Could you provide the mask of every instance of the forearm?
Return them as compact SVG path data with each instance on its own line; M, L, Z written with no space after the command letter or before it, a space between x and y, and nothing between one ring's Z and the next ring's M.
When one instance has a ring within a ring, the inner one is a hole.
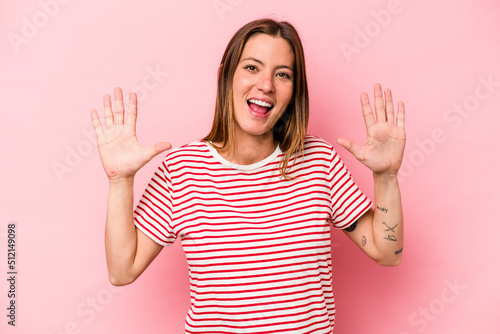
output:
M137 250L137 234L133 219L133 177L131 178L115 181L110 181L107 208L107 213L105 235L105 242L107 263L110 280L113 284L126 284L131 282L131 272L134 262Z
M396 175L384 175L374 173L374 183L375 209L373 215L372 224L375 247L378 251L378 262L383 265L396 265L400 263L402 255L403 245L403 234L404 230L403 225L403 216L400 190Z

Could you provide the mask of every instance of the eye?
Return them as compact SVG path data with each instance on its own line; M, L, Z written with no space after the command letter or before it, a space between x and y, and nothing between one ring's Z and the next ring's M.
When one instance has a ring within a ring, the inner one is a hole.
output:
M253 72L257 71L257 68L253 65L246 65L244 68L251 72Z
M287 79L291 79L291 75L285 72L279 72L277 75L278 77Z

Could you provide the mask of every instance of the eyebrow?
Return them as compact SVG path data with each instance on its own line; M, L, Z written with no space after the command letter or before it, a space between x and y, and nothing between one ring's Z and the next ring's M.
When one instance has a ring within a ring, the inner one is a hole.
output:
M241 60L240 63L244 61L253 61L262 65L264 65L264 63L260 60L256 58L250 57L248 57ZM284 68L288 69L293 72L293 68L287 65L280 65L275 67L277 68L275 69L279 69Z

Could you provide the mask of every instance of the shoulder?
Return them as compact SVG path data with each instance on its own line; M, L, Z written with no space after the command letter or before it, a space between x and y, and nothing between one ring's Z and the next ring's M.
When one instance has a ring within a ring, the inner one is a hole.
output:
M335 151L332 145L328 142L320 137L308 134L305 138L304 145L304 153L315 152L320 153L324 153L330 155Z
M174 164L180 162L184 162L190 160L197 160L199 161L210 157L210 153L206 143L202 140L198 140L181 146L176 147L168 152L164 158L164 163L169 164Z

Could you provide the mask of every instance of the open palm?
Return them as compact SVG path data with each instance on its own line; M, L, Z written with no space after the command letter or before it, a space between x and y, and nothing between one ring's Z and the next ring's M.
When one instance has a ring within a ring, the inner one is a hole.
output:
M375 98L374 103L376 120L371 108L369 99L366 93L361 93L361 105L367 132L367 138L365 143L362 147L355 144L350 140L345 138L339 138L337 142L355 156L359 161L365 165L375 173L383 173L396 174L402 163L404 149L406 138L404 127L404 104L399 101L397 117L395 121L394 109L391 90L385 89L385 104L382 94L382 87L377 83L374 88L374 94Z
M127 116L125 121L125 113L122 92L120 88L115 88L114 92L115 102L115 111L113 112L111 105L111 97L106 94L103 99L104 101L104 114L106 129L103 129L96 110L91 110L91 115L93 126L97 136L97 143L102 164L107 175L110 180L133 177L137 171L155 156L160 153L171 148L170 143L162 142L150 147L143 147L138 141L136 135L137 105L137 97L135 93L131 93L129 97L129 104Z

